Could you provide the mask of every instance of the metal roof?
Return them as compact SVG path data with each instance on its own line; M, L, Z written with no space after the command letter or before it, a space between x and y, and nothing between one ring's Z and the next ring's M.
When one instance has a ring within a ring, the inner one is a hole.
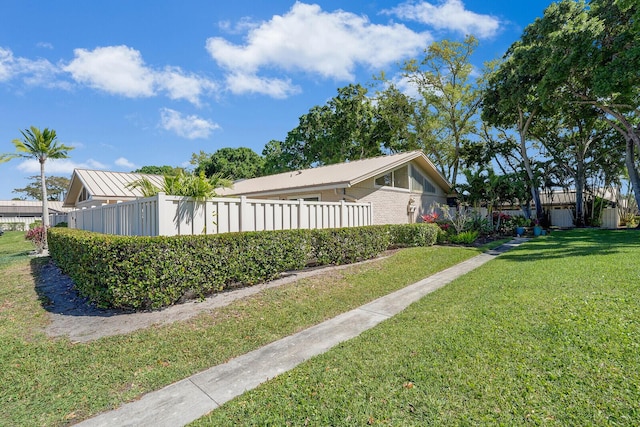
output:
M75 169L72 176L68 192L64 202L64 206L74 206L83 188L86 189L89 195L89 199L101 201L112 200L128 200L143 196L142 192L136 188L127 188L127 185L143 178L147 178L154 185L161 188L164 182L164 176L158 175L105 171L101 170Z
M216 190L221 195L262 195L280 193L289 193L330 188L347 188L365 180L385 173L412 161L418 163L424 170L444 191L448 192L451 186L447 181L437 170L433 164L420 150L397 154L365 159L301 170L288 172L234 182L233 188Z
M244 180L234 182L232 189L216 189L217 193L222 196L233 195L252 195L296 192L332 188L347 188L367 179L381 175L412 161L420 165L430 178L446 192L450 190L450 184L437 170L433 164L420 150L359 160ZM99 170L75 169L71 179L70 186L63 206L75 206L82 189L86 189L91 200L101 201L130 200L142 196L141 190L127 188L128 184L144 177L148 178L156 187L163 187L164 176L133 173L113 172Z
M29 201L17 200L0 200L0 214L8 215L11 214L15 214L15 216L42 216L42 202L30 200ZM63 207L63 202L57 201L49 201L47 202L49 213L62 212L66 212L70 210Z

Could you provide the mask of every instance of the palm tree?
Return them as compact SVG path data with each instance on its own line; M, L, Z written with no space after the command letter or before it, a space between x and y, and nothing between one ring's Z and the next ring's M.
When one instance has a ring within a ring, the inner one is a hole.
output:
M203 201L209 198L216 197L216 188L230 188L233 182L215 173L211 178L207 178L202 170L199 174L187 174L182 171L175 175L164 175L164 181L161 188L155 187L147 177L143 177L128 184L126 188L133 189L139 189L145 197L155 196L159 192L163 192L168 195L191 197L198 201Z
M49 225L49 221L45 172L45 163L47 159L59 159L68 157L68 151L74 148L57 142L57 136L55 130L46 128L43 131L31 125L30 129L26 129L21 132L23 139L16 139L12 140L17 152L9 156L13 157L36 158L40 164L40 173L42 196L43 238L43 251L48 249L46 237L46 231Z

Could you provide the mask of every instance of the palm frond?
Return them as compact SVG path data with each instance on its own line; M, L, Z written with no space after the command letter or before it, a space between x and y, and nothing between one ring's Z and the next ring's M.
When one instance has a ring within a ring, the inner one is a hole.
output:
M126 185L126 188L133 190L134 189L139 189L141 192L143 197L150 197L154 196L162 190L153 185L149 179L145 177L132 182Z

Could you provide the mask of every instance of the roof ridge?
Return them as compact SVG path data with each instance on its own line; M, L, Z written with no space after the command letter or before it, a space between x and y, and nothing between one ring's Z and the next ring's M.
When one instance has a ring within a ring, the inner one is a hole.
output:
M323 168L341 166L364 162L383 158L399 156L409 156L410 154L417 153L421 152L421 150L413 150L409 151L391 154L384 154L379 156L364 158L336 163L326 164L319 166L311 167L300 169L294 169L274 174L261 176L262 177L250 178L251 179L257 179L271 177L299 172L323 169ZM237 182L249 180L247 179L234 181Z

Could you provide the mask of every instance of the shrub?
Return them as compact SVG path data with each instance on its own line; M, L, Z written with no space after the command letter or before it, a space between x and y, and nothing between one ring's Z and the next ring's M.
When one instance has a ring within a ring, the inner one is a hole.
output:
M465 231L448 237L450 242L456 244L472 244L477 238L479 234L478 231L473 231Z
M516 216L512 216L510 220L510 224L514 227L529 227L531 224L531 220L521 215L514 215Z
M417 224L412 224L392 225L390 229L391 237L391 245L398 247L430 246L436 243L439 235L442 231L438 225L434 223L419 223Z
M313 255L317 263L321 265L330 264L338 265L356 262L375 257L390 246L391 239L386 226L367 226L363 227L334 229L312 230L312 237Z
M44 249L45 240L46 236L45 237L46 229L42 226L38 226L36 227L30 228L30 230L26 232L25 237L26 240L30 240L34 245L38 253L41 253Z
M30 230L35 228L40 227L42 226L42 222L41 220L37 220L30 224L29 223L29 227L28 227Z
M491 234L494 230L493 226L489 219L477 213L474 213L469 220L466 225L467 231L477 231L481 235L486 235ZM496 215L493 215L494 221L497 225L498 220Z
M73 279L80 293L102 306L139 309L154 309L174 304L187 296L200 298L236 285L251 285L276 278L284 271L301 269L310 264L344 264L372 258L393 245L400 246L432 245L437 237L438 227L434 224L413 224L409 225L374 226L338 229L265 231L207 235L160 237L114 236L67 228L50 228L48 234L51 257L60 268Z
M57 223L54 227L68 227L68 223L66 222L61 222Z
M137 309L158 308L174 304L186 295L202 298L211 293L222 290L236 284L254 284L277 277L281 272L304 267L310 251L310 239L307 232L283 231L213 235L158 237L121 236L105 235L72 229L52 228L49 232L50 252L53 259L60 268L73 279L79 292L100 305Z
M0 223L0 228L5 231L24 231L26 225L22 222L13 222L9 223L5 222L6 223Z

